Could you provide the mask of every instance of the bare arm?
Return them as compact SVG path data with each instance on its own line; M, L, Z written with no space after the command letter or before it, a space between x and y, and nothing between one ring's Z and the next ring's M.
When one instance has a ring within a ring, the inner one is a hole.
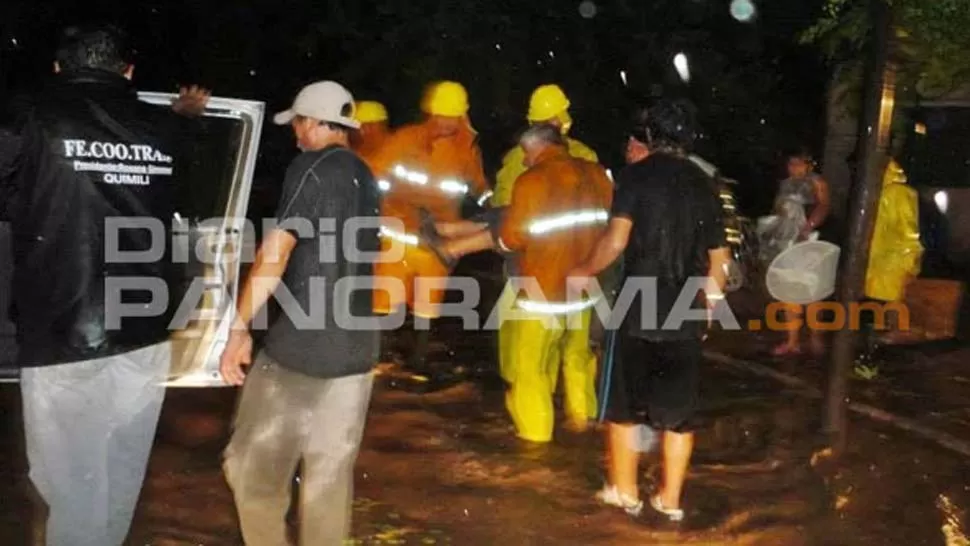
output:
M633 224L631 219L624 217L616 217L611 220L606 231L597 242L592 253L583 264L576 268L570 275L577 277L591 277L597 275L616 261L627 247Z
M483 229L475 233L451 239L446 242L442 245L442 251L453 258L459 258L469 254L473 254L482 251L494 249L496 245L491 231L487 229Z
M291 254L298 240L290 233L281 229L274 229L266 236L257 253L254 264L241 293L239 299L236 318L234 322L234 329L242 328L248 330L248 325L273 294L280 283Z
M709 264L709 268L707 274L707 282L705 288L705 293L708 299L709 303L713 303L723 298L723 289L726 283L727 271L729 265L731 261L731 255L729 247L722 247L708 250Z
M275 229L267 234L257 253L253 267L240 295L236 314L228 341L220 362L220 371L225 381L232 385L242 385L246 377L241 366L251 364L252 340L248 327L253 318L266 303L279 285L291 254L297 243L296 237L287 231L280 229Z
M471 220L463 220L452 222L436 222L434 226L439 235L445 238L453 238L466 236L487 229L489 225L485 222L478 222Z
M707 312L708 328L712 327L715 308L724 298L723 289L726 283L727 269L731 260L731 255L729 247L721 247L708 250L709 266L704 290L707 306ZM707 340L707 335L705 332L703 339Z
M808 221L810 230L814 230L823 224L827 217L830 211L830 195L828 185L826 181L820 177L817 177L814 182L814 190L816 201L816 205Z
M443 253L456 259L465 255L495 248L495 233L500 229L504 215L505 208L501 207L491 209L471 220L449 223L436 223L435 227L439 234L447 239L440 248Z

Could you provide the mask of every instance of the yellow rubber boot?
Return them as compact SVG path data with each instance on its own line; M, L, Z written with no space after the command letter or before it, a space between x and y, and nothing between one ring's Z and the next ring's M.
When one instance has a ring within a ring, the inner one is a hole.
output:
M538 319L516 321L512 340L514 347L510 354L509 371L511 378L511 386L506 398L507 408L514 423L519 437L532 442L548 442L552 440L554 421L554 410L548 372L546 368L548 349L554 343L558 343L565 330L554 327L554 321Z
M568 317L565 322L567 327L562 345L563 359L563 373L565 397L565 408L568 418L576 424L585 424L587 420L594 418L597 414L596 379L597 360L589 345L589 339L592 310L587 310L578 315Z

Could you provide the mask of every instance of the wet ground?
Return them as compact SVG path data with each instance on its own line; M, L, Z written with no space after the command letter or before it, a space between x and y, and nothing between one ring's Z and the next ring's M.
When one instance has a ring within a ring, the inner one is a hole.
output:
M962 457L898 431L861 419L853 421L850 451L839 468L817 463L819 402L733 368L709 363L703 380L704 417L685 498L689 521L677 528L644 516L638 520L596 504L590 496L602 484L600 435L573 435L558 431L555 442L544 449L533 449L516 441L502 409L501 388L491 372L490 338L449 330L435 332L435 361L454 374L439 382L418 382L392 365L383 367L358 465L354 544L551 545L555 544L866 545L966 545L967 509L970 505L970 464ZM220 472L220 451L225 444L235 396L233 389L170 390L130 542L133 546L241 545L231 497ZM0 545L29 544L30 516L16 387L0 386ZM729 351L749 350L765 341L752 337L720 339L713 348ZM657 468L655 456L649 456L643 465L644 489L652 487ZM946 388L937 398L947 406L961 402ZM944 387L941 380L919 382L921 390ZM793 366L812 379L811 362ZM952 362L947 370L968 366L966 359Z

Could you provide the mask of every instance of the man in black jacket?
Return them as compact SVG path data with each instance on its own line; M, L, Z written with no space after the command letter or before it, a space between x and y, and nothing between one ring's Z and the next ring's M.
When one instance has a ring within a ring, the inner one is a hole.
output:
M173 311L167 302L177 274L164 239L146 229L113 229L121 217L144 225L171 226L176 182L174 147L178 140L179 117L169 110L141 102L130 82L133 68L121 31L108 27L67 30L57 54L55 84L17 109L15 123L0 141L0 219L11 222L14 255L13 312L16 325L30 477L48 505L47 544L53 546L116 546L124 542L142 483L158 417L171 358L168 327ZM193 88L172 105L177 112L194 115L203 112L209 94ZM117 291L123 283L156 291L151 294ZM154 256L150 249L166 248ZM141 251L140 261L131 257Z

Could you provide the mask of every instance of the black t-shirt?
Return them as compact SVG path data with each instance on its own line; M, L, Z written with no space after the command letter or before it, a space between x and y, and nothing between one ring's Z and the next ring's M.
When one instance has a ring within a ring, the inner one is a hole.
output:
M295 235L299 240L289 259L277 296L280 302L281 313L271 324L264 341L267 354L281 365L315 377L339 377L369 372L379 357L379 332L372 311L372 290L365 283L373 277L373 259L358 253L376 254L380 248L378 237L379 197L377 186L369 169L353 152L341 147L329 147L320 151L303 153L295 159L288 168L276 217L278 227ZM294 311L287 295L289 291L298 308ZM369 222L365 227L355 228L355 222ZM345 233L353 239L345 241ZM364 279L358 283L350 278Z
M612 216L628 218L634 223L625 256L626 281L642 288L625 318L623 328L630 335L656 341L690 339L700 335L706 324L700 312L704 308L697 292L692 291L704 285L690 283L688 279L707 276L709 263L708 250L726 246L723 211L711 179L698 167L687 159L668 154L658 153L625 168L617 177L617 190L613 201ZM673 320L664 328L672 309L686 287L680 309L688 302L695 310L693 320ZM655 315L641 313L641 304L650 303L655 304ZM656 279L656 290L644 279ZM656 316L654 325L647 319Z

